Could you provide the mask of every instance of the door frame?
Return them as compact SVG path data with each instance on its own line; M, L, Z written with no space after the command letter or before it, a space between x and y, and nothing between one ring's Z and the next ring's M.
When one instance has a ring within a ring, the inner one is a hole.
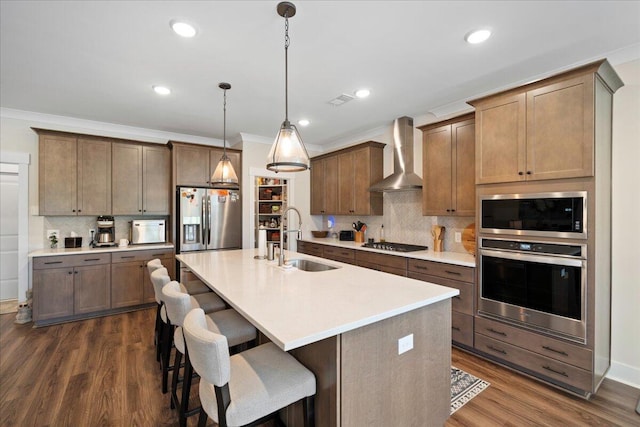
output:
M18 166L18 190L20 194L28 196L18 198L18 303L27 301L27 291L31 288L29 274L30 273L28 256L29 248L29 178L30 153L20 152L0 151L0 163L13 164Z

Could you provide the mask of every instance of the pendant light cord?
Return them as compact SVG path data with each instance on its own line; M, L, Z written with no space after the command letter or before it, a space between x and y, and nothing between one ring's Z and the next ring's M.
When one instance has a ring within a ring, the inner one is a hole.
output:
M288 10L285 13L285 72L285 122L289 123L288 122L288 50L290 42L288 31L289 31Z
M226 89L224 89L223 94L223 157L226 158Z

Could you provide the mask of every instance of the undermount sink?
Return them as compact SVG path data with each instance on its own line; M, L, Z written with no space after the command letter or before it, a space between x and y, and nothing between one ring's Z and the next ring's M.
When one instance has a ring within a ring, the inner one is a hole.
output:
M340 267L337 267L305 259L295 259L287 261L287 265L289 265L299 269L299 270L311 272L327 271L336 269Z

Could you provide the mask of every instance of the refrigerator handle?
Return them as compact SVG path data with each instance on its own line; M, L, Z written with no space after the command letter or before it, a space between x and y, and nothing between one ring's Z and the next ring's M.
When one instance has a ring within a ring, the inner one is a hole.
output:
M211 245L211 195L207 196L207 246Z
M202 240L201 238L202 245L205 245L206 227L206 196L202 197L201 217L201 221L200 222L201 226L201 230Z

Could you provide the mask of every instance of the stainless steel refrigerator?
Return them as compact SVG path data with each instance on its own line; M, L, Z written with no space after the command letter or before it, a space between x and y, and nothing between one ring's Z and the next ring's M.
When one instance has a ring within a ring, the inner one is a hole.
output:
M179 187L177 191L177 228L176 233L177 253L192 251L230 249L242 248L242 212L240 192L236 190L184 187Z

